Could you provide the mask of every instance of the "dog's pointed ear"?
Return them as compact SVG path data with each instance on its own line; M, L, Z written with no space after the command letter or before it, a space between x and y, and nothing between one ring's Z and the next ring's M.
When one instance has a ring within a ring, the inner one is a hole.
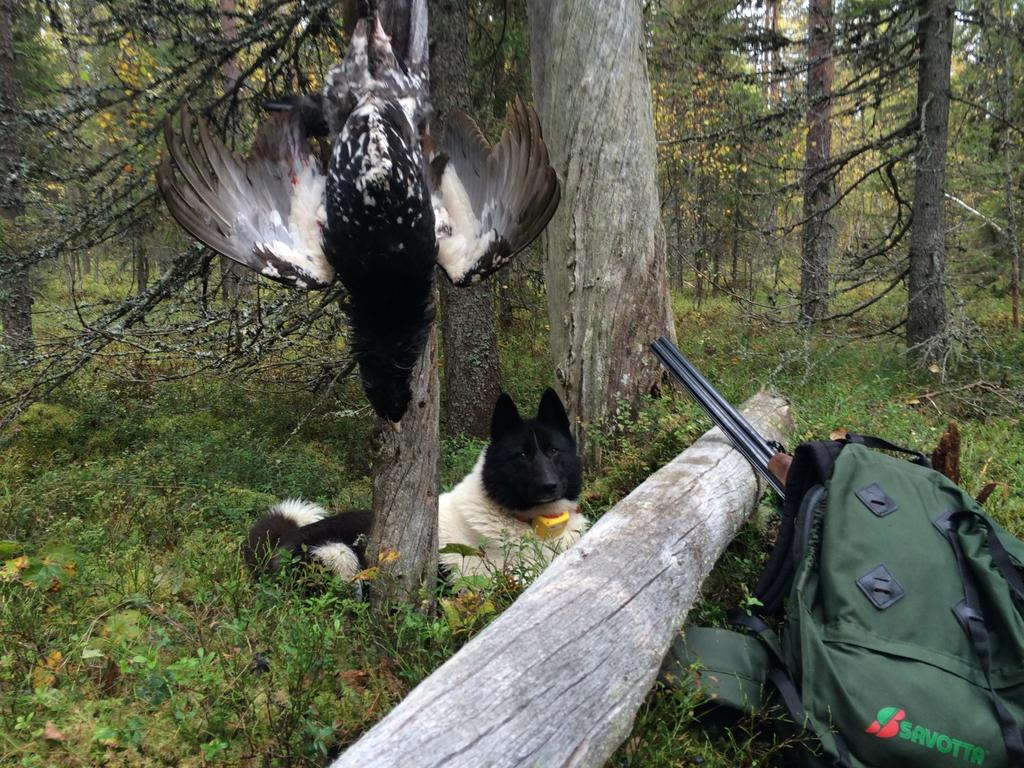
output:
M570 422L564 406L557 393L553 389L549 388L544 391L538 408L537 419L542 422L567 433L571 432Z
M491 421L491 435L492 441L517 428L523 423L516 406L511 397L506 393L501 393L495 405Z

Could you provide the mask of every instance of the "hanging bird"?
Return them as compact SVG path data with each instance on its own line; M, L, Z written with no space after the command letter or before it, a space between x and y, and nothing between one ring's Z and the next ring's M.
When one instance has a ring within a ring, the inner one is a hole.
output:
M424 73L409 70L397 55L374 12L358 20L344 60L328 72L322 94L269 102L272 111L261 125L248 158L236 156L197 117L198 137L189 110L183 107L177 132L169 115L164 124L167 148L157 173L158 185L173 216L190 234L218 252L278 282L307 290L325 288L339 278L346 290L352 354L359 366L363 388L376 413L397 425L409 404L411 372L424 349L435 314L433 272L438 263L456 286L470 285L500 268L541 233L557 207L561 191L545 147L536 113L517 99L509 109L509 125L496 145L490 145L469 115L454 113L439 149L434 149L427 126L430 111ZM313 135L328 139L332 148L324 170L307 142Z

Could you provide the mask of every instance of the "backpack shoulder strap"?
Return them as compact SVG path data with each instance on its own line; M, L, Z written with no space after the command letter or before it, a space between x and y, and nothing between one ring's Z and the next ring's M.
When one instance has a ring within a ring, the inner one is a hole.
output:
M708 627L688 626L675 639L664 661L658 678L669 687L699 690L718 707L722 707L733 713L759 713L763 704L763 690L770 666L768 652L763 644L747 633Z
M1002 698L993 685L991 671L992 644L989 625L975 579L967 562L967 557L957 531L957 518L962 515L973 515L988 527L988 546L994 564L1007 581L1013 593L1020 595L1021 576L1013 566L992 525L985 515L970 511L961 512L947 511L933 520L933 524L950 544L957 563L964 591L964 599L952 607L953 611L975 653L987 684L990 701L1002 734L1007 754L1016 766L1024 764L1024 734Z
M774 546L753 590L753 594L762 604L761 613L768 615L778 614L789 591L795 569L795 552L800 548L794 547L796 535L797 522L810 513L808 507L813 506L809 492L814 488L823 486L831 475L835 462L845 443L837 441L815 441L801 444L796 448L787 480L780 527Z
M852 433L848 433L843 443L859 444L871 448L906 454L912 457L910 461L926 468L931 468L931 462L923 453L894 444L880 438Z
M852 444L909 455L913 462L930 468L930 462L922 453L902 447L876 437L847 433L845 438L839 440L813 441L800 444L795 451L787 479L780 527L774 546L753 590L753 594L762 604L761 613L765 615L778 615L791 586L797 559L803 554L809 529L809 517L820 498L820 490L828 483L839 455L846 446Z
M796 448L785 487L786 504L783 512L795 518L798 513L802 499L811 488L817 485L825 485L831 476L836 461L840 453L847 443L839 440L805 442Z
M768 667L766 678L776 691L779 699L792 721L799 729L816 737L824 744L831 739L835 758L832 762L833 768L854 768L849 751L839 732L827 726L821 731L805 710L800 692L792 678L785 660L778 636L761 618L732 609L728 615L730 622L747 630L762 643L768 652Z
M997 527L988 516L978 510L969 510L963 514L972 514L975 520L985 528L987 532L986 544L992 559L993 564L1007 583L1018 605L1024 607L1024 580L1018 566L1005 546L1004 538L1011 543L1018 543L1011 536Z

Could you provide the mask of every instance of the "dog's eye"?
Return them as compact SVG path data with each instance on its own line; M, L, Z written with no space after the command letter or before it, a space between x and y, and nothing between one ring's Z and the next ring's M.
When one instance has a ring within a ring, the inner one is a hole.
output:
M559 453L558 447L551 445L546 448L546 452L548 456L553 456Z

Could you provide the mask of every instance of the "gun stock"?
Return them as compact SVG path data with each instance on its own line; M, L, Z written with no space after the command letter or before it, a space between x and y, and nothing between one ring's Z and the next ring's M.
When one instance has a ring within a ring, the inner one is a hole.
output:
M788 473L790 458L778 443L768 441L737 411L714 388L670 340L662 336L651 344L652 351L673 377L689 392L717 426L722 429L733 445L776 492L783 500L786 473Z

